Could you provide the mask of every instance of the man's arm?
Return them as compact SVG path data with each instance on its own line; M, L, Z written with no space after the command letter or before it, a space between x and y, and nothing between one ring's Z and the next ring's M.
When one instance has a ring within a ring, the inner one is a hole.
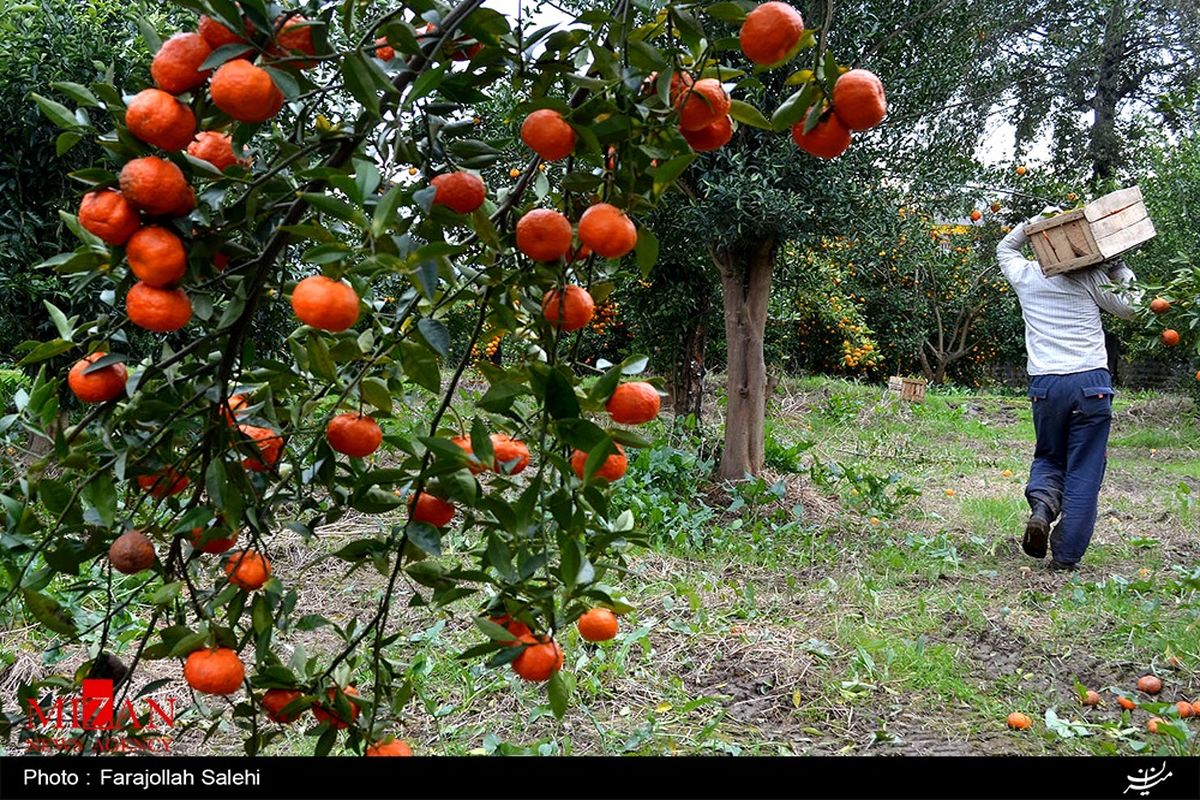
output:
M1020 274L1030 267L1031 262L1022 254L1022 248L1028 244L1029 240L1024 231L1025 223L1019 223L998 244L996 250L996 257L1001 270L1010 283L1016 283L1020 278Z
M1142 292L1131 289L1130 285L1137 277L1121 258L1114 260L1105 265L1106 269L1098 269L1093 272L1094 279L1091 284L1093 297L1100 308L1124 319L1132 319L1135 315L1134 307L1140 304Z

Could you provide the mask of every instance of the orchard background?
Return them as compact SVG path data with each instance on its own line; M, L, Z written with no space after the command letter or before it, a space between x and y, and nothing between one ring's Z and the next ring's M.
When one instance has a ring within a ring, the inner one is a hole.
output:
M46 0L6 4L0 23L0 115L11 146L0 157L0 442L1 694L6 752L30 746L29 705L76 692L84 677L113 677L120 697L181 697L177 751L273 753L1074 752L1197 752L1192 703L1200 699L1200 507L1200 255L1192 215L1199 193L1197 11L1184 2L964 3L463 3ZM1159 236L1130 258L1145 299L1135 322L1108 321L1121 385L1098 535L1083 573L1058 578L1022 561L1015 546L1031 427L1018 376L1023 352L1019 309L993 264L997 239L1050 204L1066 208L1133 181L1143 187ZM930 380L926 404L904 404L881 388L894 373ZM1031 730L1006 729L1011 711L1032 716ZM145 735L147 719L134 716L118 735Z

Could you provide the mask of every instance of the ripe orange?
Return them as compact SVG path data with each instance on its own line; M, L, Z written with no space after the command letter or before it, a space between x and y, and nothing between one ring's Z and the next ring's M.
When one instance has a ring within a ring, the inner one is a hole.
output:
M527 645L512 663L513 670L518 676L527 681L536 682L546 681L563 666L564 656L561 646L555 641L543 638L540 642L531 635L527 634L519 637L519 641Z
M150 225L140 229L130 238L126 246L126 258L134 275L150 287L161 288L175 285L187 272L187 252L180 238L168 229L155 225Z
M617 453L608 456L594 474L593 478L602 478L610 482L614 482L626 474L628 464L627 458L621 445L617 443L616 447ZM579 450L574 450L570 460L573 471L582 479L587 458L589 454Z
M1101 699L1099 693L1093 690L1087 690L1085 698L1081 701L1083 705L1092 706L1096 706L1100 705Z
M739 33L739 38L743 53L754 63L768 67L779 64L793 54L804 33L804 22L800 13L788 4L772 1L759 4L747 15Z
M308 19L300 15L294 15L281 22L277 19L275 24L276 30L275 45L269 49L274 56L292 56L298 53L309 55L316 55L312 34L313 29ZM316 61L306 60L284 62L283 66L289 66L298 69L308 69L315 66Z
M720 148L730 141L733 133L731 117L727 115L716 120L710 124L697 130L689 130L681 129L681 133L692 149L698 152L709 152Z
M252 549L234 552L224 566L224 570L230 583L248 591L256 590L262 587L271 576L271 563L266 557Z
M369 757L405 757L414 755L411 748L407 743L402 740L396 739L390 742L373 744L367 748L365 754Z
M125 574L135 574L153 566L156 557L153 545L149 539L139 530L131 529L116 539L111 545L109 551L109 559L114 569Z
M217 169L222 171L235 164L246 164L247 162L236 157L232 147L232 137L228 134L211 130L198 132L194 139L187 147L187 153L193 157L207 162Z
M570 263L587 259L592 253L591 248L586 245L581 245L577 248L570 248L565 258Z
M376 45L375 56L385 62L393 60L395 56L395 50L387 42L386 36L381 36L374 41Z
M607 203L595 203L585 210L579 219L579 237L582 243L601 256L608 258L620 258L635 248L637 240L637 230L635 225L623 211Z
M1186 701L1180 701L1176 703L1176 709L1179 717L1184 718L1194 716L1192 704Z
M192 530L190 535L192 544L195 549L208 554L221 554L232 548L239 538L239 531L233 530L228 538L206 538L209 532L200 526Z
M1168 329L1163 331L1160 337L1163 344L1169 347L1173 347L1179 344L1180 336L1178 332L1172 329Z
M153 156L147 156L128 161L121 170L119 180L121 192L125 199L135 207L153 216L183 216L195 208L195 195L179 167L169 161Z
M512 619L507 613L500 616L489 617L489 620L495 624L502 626L514 636L513 640L501 641L500 644L510 647L520 644L519 639L524 636L528 636L532 633L528 625L521 621Z
M1138 690L1148 694L1156 694L1160 692L1163 685L1161 679L1153 675L1145 675L1138 679L1137 686Z
M413 521L424 522L439 528L444 527L449 524L455 514L455 508L453 504L424 492L410 500L411 517Z
M618 631L618 620L614 613L609 609L597 607L585 612L579 619L577 623L578 629L582 638L588 641L595 642L609 641L615 637Z
M183 328L191 318L192 312L191 301L182 289L171 289L157 288L139 281L128 290L126 297L126 313L131 322L147 330L158 332L171 332Z
M198 32L213 51L225 45L248 42L249 37L253 35L254 28L248 18L243 18L244 35L237 34L218 21L203 14L199 19ZM253 52L253 48L248 48L243 55L248 55Z
M651 384L644 382L629 382L618 385L605 405L613 421L623 424L640 424L653 420L659 413L661 402L658 392Z
M336 701L336 691L332 687L325 692L329 700L329 708L327 709L321 705L313 706L314 715L318 722L328 722L333 729L344 729L360 715L360 708L358 704L348 699L350 710L350 719L346 720L338 716L334 705ZM355 686L347 686L341 691L347 698L360 695Z
M113 363L85 375L84 371L92 364L108 354L102 351L97 351L76 362L68 373L68 386L80 401L86 403L101 403L110 401L124 393L127 376L127 371L124 363Z
M259 123L274 117L282 107L285 97L275 84L269 73L245 60L235 59L224 63L215 72L209 85L213 102L221 111L237 121L249 123Z
M826 111L823 117L809 133L804 132L805 120L803 119L792 126L792 138L799 147L814 156L825 159L832 159L844 153L851 143L851 132L836 114Z
M1158 717L1153 717L1147 721L1146 726L1149 733L1157 733L1159 724L1166 721Z
M430 183L436 190L433 203L437 205L443 205L460 214L470 213L482 206L486 198L486 188L479 176L463 171L459 171L435 176Z
M147 143L165 150L177 150L185 148L195 135L196 121L191 109L170 94L159 89L149 88L140 92L128 102L125 113L125 124L131 134Z
M506 434L499 433L490 435L494 458L493 470L498 473L514 475L519 473L527 467L530 461L530 453L527 446L521 441Z
M581 329L590 322L594 314L595 304L589 292L578 285L567 285L562 292L553 288L544 294L542 302L543 316L553 326L569 332Z
M1025 175L1027 171L1026 167L1022 165L1016 168L1016 174L1020 176Z
M839 76L836 81L832 95L832 104L835 113L844 125L852 131L866 130L879 124L886 115L886 99L882 82L870 71L863 69L853 69Z
M1163 314L1170 310L1172 304L1164 298L1158 297L1152 300L1149 307L1152 312L1156 314Z
M340 332L354 325L359 315L359 297L350 285L321 275L312 275L300 281L292 291L291 304L297 318L306 325L331 332Z
M478 459L474 457L473 448L469 437L457 436L450 440L469 456L468 470L473 474L481 474L486 468Z
M1122 696L1118 696L1117 701L1118 705L1123 709L1128 710L1136 709L1137 705L1132 699Z
M257 457L247 457L242 460L244 468L252 471L263 472L270 471L279 461L283 448L283 439L277 432L269 428L240 423L237 427L241 433L252 440L259 452Z
M179 32L175 34L165 41L153 58L150 68L151 75L156 86L173 96L201 86L209 77L211 70L203 70L199 68L212 52L212 48L200 33Z
M1007 718L1007 725L1011 728L1017 730L1023 730L1028 729L1032 726L1032 721L1028 715L1020 712L1011 712Z
M110 189L100 189L85 194L81 201L77 216L81 226L98 237L109 245L122 245L137 231L141 224L137 211L120 192Z
M293 702L303 697L303 693L297 690L273 688L266 691L263 696L261 702L267 717L276 723L287 724L295 721L300 718L303 712L299 711L290 714L283 712L285 708Z
M326 427L326 438L332 449L340 453L359 458L369 455L377 449L382 441L382 432L380 427L371 416L354 413L343 413L331 419Z
M176 495L186 490L190 483L190 479L185 475L179 473L172 466L154 473L136 476L136 482L140 489L147 492L153 497L160 499L164 497Z
M516 226L516 243L519 250L531 259L538 261L554 261L562 257L572 245L573 234L571 225L565 216L555 210L539 208L530 211L521 217Z
M187 658L184 668L184 677L189 686L202 693L217 695L230 695L240 688L245 676L245 668L236 652L229 648L219 647L212 649L202 649L192 652Z
M574 131L559 112L551 109L539 109L529 114L522 123L520 134L522 141L543 159L550 162L569 156L575 147L576 135Z
M982 217L982 213L977 209L971 211L969 216L972 221L979 221Z
M718 80L711 78L706 78L693 82L689 91L681 90L676 106L679 112L679 127L683 130L695 131L710 125L728 114L731 106L730 98ZM682 79L681 83L686 84L686 79Z
M1192 708L1193 716L1200 717L1200 699L1192 703Z
M224 417L229 425L236 425L237 418L241 416L237 412L249 405L249 400L244 394L236 394L229 397L225 407L222 411Z

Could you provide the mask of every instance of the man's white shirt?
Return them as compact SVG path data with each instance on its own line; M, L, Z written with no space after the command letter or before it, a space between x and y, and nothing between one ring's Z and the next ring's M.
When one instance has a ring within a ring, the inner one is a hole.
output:
M1068 374L1109 367L1099 309L1127 319L1133 318L1140 295L1128 286L1136 278L1129 268L1123 265L1110 271L1103 265L1073 273L1046 277L1037 262L1023 257L1022 248L1030 242L1024 232L1024 224L1019 224L998 244L996 253L1000 268L1017 295L1025 324L1028 375Z

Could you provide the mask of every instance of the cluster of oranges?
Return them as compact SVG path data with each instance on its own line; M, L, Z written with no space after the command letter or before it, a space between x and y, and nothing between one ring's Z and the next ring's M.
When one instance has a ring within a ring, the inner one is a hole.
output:
M592 330L598 334L603 335L616 325L619 311L619 304L614 300L608 299L596 307L594 319L591 326Z
M1161 297L1156 297L1151 302L1149 306L1150 310L1156 315L1162 315L1167 313L1171 310L1172 306L1171 302L1165 298ZM1160 340L1166 347L1174 347L1178 345L1181 338L1179 332L1171 328L1166 328L1160 334ZM1200 382L1200 372L1198 372L1196 377Z
M1136 692L1153 697L1157 695L1163 690L1163 680L1156 675L1148 674L1140 677L1136 684ZM1179 719L1200 717L1200 700L1191 702L1180 698L1174 705L1175 716ZM1026 730L1032 727L1032 720L1028 715L1021 712L1012 712L1007 716L1006 725L1015 730ZM1096 691L1091 689L1081 690L1080 704L1090 707L1102 706L1102 696ZM1124 711L1133 711L1139 707L1138 703L1130 693L1116 693L1116 704ZM1159 732L1159 725L1168 721L1155 715L1145 722L1148 733L1154 734Z
M499 350L503 337L502 335L498 334L491 338L481 346L477 344L472 345L471 356L474 359L484 358L493 359Z

